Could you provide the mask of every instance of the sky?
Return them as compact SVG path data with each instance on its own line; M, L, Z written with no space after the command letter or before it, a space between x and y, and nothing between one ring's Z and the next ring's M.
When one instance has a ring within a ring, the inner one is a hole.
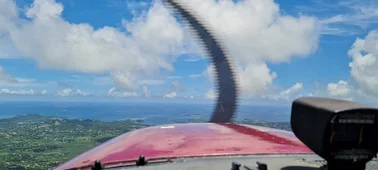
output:
M156 101L212 102L218 93L214 91L214 80L213 67L188 28L176 14L169 10L158 0L93 0L89 5L87 1L73 0L0 0L0 100L48 100L111 101L115 100ZM231 57L236 71L240 98L243 103L258 104L290 104L295 98L303 96L314 96L336 98L370 104L375 104L378 100L378 46L378 2L371 0L346 0L341 1L327 0L310 0L306 1L286 0L181 0L188 2L190 8L221 38Z

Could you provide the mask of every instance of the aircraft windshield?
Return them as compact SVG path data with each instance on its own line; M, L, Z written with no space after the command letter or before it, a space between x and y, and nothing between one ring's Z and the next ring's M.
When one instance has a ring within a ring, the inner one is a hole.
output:
M317 0L307 1L269 0L178 0L200 21L196 22L180 10L174 10L163 0L98 0L86 1L64 0L0 0L0 169L52 169L64 164L64 169L90 165L97 159L103 162L136 161L141 153L148 158L173 158L203 155L314 154L311 150L298 140L291 131L290 119L292 102L299 97L324 97L358 102L377 106L378 64L378 34L375 21L378 17L378 3L374 1L335 1ZM248 141L255 141L256 145L252 148Z

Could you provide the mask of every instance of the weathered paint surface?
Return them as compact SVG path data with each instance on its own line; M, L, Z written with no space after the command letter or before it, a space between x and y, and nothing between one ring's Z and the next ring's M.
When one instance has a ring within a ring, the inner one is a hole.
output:
M65 169L93 164L96 159L102 162L109 162L125 160L136 159L142 154L147 158L196 156L213 155L242 154L276 154L313 153L307 147L296 138L293 133L275 129L247 125L227 124L203 123L188 123L184 124L176 124L157 126L147 128L133 131L122 135L111 140L80 155L56 168L57 170Z

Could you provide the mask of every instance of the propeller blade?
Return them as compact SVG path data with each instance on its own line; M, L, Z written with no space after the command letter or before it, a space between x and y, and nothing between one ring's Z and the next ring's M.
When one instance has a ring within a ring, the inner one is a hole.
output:
M201 40L202 46L208 54L211 60L215 67L215 74L217 78L217 89L218 93L216 105L213 112L211 117L210 122L221 123L232 122L234 117L236 116L237 100L237 86L235 78L235 74L232 69L230 62L230 58L226 55L225 51L220 42L220 38L214 36L214 31L211 31L204 23L199 21L198 16L196 16L187 9L185 9L183 5L177 2L177 0L166 0L167 4L180 14L184 20L188 23L193 33L197 35Z

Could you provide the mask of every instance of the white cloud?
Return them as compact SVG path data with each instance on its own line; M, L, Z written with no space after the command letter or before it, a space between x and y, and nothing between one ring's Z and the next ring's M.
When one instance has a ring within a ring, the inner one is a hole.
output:
M203 74L191 74L187 77L192 78L198 78L203 76Z
M52 95L64 97L73 96L86 96L89 94L86 92L84 92L80 90L73 90L68 88L55 92L48 92L47 90L43 90L39 91L31 89L28 90L22 89L11 90L7 88L4 88L0 89L0 95L18 95L23 96L27 95L30 96L35 95L33 96L40 95L44 96L48 95Z
M73 90L69 88L65 88L67 89L64 89L58 92L57 93L58 96L64 96L62 97L73 96L86 96L89 94L86 92L84 92L80 90Z
M363 1L341 1L336 3L332 2L326 2L318 3L319 6L312 6L311 9L303 9L306 11L310 11L313 9L321 9L322 14L326 16L326 17L319 20L322 25L322 34L343 35L353 35L362 31L364 31L370 27L375 27L378 23L378 3L375 1Z
M283 95L288 95L294 92L296 92L303 88L303 84L301 83L297 83L295 84L291 87L290 88L285 90L285 91L282 92Z
M195 62L199 61L203 59L203 57L202 57L197 54L198 55L190 55L185 59L184 60L184 61L189 62Z
M0 0L0 31L9 34L9 39L23 56L37 61L38 65L43 68L50 68L88 73L99 73L110 72L116 88L127 90L138 88L144 83L139 83L146 77L155 75L161 70L173 71L173 63L179 54L188 53L199 53L193 45L192 39L185 28L178 23L164 6L159 1L155 1L151 8L146 13L136 16L130 21L122 21L128 33L127 34L113 27L105 27L95 30L91 25L82 23L74 24L63 19L61 14L65 7L53 0L35 0L33 5L24 12L29 19L23 19L18 16L17 10L13 1ZM235 60L236 68L240 73L241 92L247 96L255 96L272 84L277 75L267 67L266 62L282 62L287 61L296 56L305 56L317 49L319 32L315 18L304 16L294 17L280 14L279 6L272 0L248 0L236 2L230 1L202 0L190 0L189 3L194 6L193 10L208 22L210 26L217 29Z
M214 83L215 79L215 68L213 64L210 64L202 73L205 78L212 83Z
M143 85L143 93L144 97L151 97L151 92L146 85Z
M239 82L241 90L242 97L253 97L259 95L261 95L267 91L266 88L267 87L273 84L273 79L277 77L277 73L273 72L270 72L270 70L265 63L261 63L259 64L251 64L247 66L244 68L239 67L238 70L240 74L239 75Z
M174 80L172 80L170 84L170 87L173 92L177 92L177 93L185 91L185 89L183 85L176 79Z
M275 62L280 62L289 61L292 57L299 56L306 56L317 49L319 34L318 26L315 18L304 16L294 17L280 14L278 5L271 0L250 0L234 2L230 1L198 0L193 0L188 3L208 22L211 27L216 29L221 34L225 44L229 49L230 53L235 59L236 68L239 74L239 78L241 89L241 94L252 97L258 95L262 92L269 86L273 84L273 80L277 77L276 73L271 71L266 64L266 61ZM209 67L205 72L212 71Z
M352 93L352 89L351 88L346 81L341 80L337 83L329 83L327 87L328 95L332 97L350 97L351 93Z
M176 92L172 92L170 93L164 94L164 96L162 97L169 98L176 98L177 97L177 93Z
M377 24L378 22L375 20L378 19L378 9L377 11L378 4L374 4L374 5L369 4L367 5L352 5L348 7L352 10L349 13L345 14L338 14L329 18L328 18L321 20L322 25L323 24L336 24L353 25L358 26L362 28L364 28L370 25L371 24Z
M184 98L192 99L196 99L196 97L194 96L184 96Z
M217 98L218 94L217 92L216 92L212 89L211 89L205 93L204 98L207 99L213 99Z
M225 40L226 44L230 47L231 53L239 60L238 63L242 65L248 65L252 62L261 60L280 61L286 61L294 56L301 55L306 55L316 49L318 40L318 36L316 28L316 21L314 18L303 16L297 18L285 15L281 15L279 9L278 5L271 0L254 0L240 1L236 3L229 1L199 0L192 0L188 3L193 6L193 10L197 11L208 22L211 27L216 28Z
M109 89L107 94L110 95L116 92L117 92L115 87L111 87L113 88Z
M179 76L167 76L167 79L181 79L183 77Z
M120 97L134 97L138 96L136 92L125 92L121 93Z
M130 34L127 34L113 27L104 27L99 29L95 29L90 25L85 23L73 24L65 20L60 16L65 7L53 0L35 0L32 6L26 9L25 14L28 19L26 20L18 16L16 6L14 2L1 0L0 4L2 12L0 12L0 33L4 33L9 34L10 40L22 55L26 57L37 61L38 65L43 68L50 68L88 73L94 73L113 72L112 77L117 84L127 88L138 86L137 79L142 76L152 74L162 69L169 71L173 69L171 64L176 56L182 52L183 37L184 33L181 27L159 1L154 2L149 11L138 16L134 17L132 21L123 21L124 26Z
M366 39L357 38L350 50L348 51L348 55L352 57L352 60L349 65L351 69L350 71L351 77L357 82L359 90L369 96L373 96L378 97L378 56L378 31L374 30L369 33L365 38Z
M301 94L296 97L307 96L311 97L313 96L327 98L331 98L344 100L348 100L352 101L357 99L358 100L364 100L360 94L358 94L358 90L353 87L350 83L344 80L340 80L337 82L333 82L326 84L324 84L316 83L315 88L310 92L306 94L308 95L303 95Z
M33 90L11 90L4 88L0 90L0 94L5 95L33 95L37 94L37 92Z
M121 97L136 97L139 95L135 92L123 91L118 89L114 87L110 89L109 89L107 94L108 96Z
M295 84L289 88L280 92L279 94L269 95L264 95L263 98L264 98L275 100L291 100L298 97L303 96L303 95L297 93L303 88L303 84L301 83L297 83ZM312 94L308 94L308 96L312 96Z
M42 95L47 95L49 93L45 90L44 90L42 91L41 92Z
M313 93L309 93L305 95L303 94L299 94L296 96L292 98L292 100L296 99L300 97L305 97L303 96L308 97L313 97L314 96Z
M135 75L134 75L129 72L115 72L110 74L116 86L119 88L125 89L125 90L134 88L138 87L138 84L136 84L136 79Z
M254 97L262 95L267 92L266 88L271 85L272 85L274 77L275 79L277 75L275 72L271 72L265 63L258 64L254 64L250 63L252 64L246 66L243 71L243 68L239 67L236 69L238 74L236 78L238 82L239 87L241 90L240 95L245 98ZM215 71L214 65L211 64L203 73L204 76L212 83L214 83L215 79L214 75Z

